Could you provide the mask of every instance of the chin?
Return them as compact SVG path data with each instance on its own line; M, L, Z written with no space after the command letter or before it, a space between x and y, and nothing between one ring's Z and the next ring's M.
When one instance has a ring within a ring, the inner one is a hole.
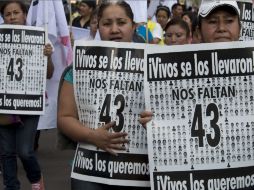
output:
M122 39L118 39L114 40L110 40L113 41L118 42L122 42Z
M227 38L217 38L219 39L215 39L214 42L230 42L234 40Z

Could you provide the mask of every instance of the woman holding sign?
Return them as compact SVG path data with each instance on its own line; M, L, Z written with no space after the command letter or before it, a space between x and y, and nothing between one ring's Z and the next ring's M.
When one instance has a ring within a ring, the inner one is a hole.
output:
M235 41L239 40L241 27L240 20L240 11L238 7L237 2L233 0L226 1L211 1L203 0L200 7L198 15L199 17L199 32L202 38L202 43L222 42L226 42ZM140 120L139 118L140 123L144 126L152 119L152 112L148 111L145 111L140 114Z
M218 2L212 1L203 1L200 7L198 15L199 17L199 28L203 43L220 42L238 41L240 36L240 31L241 27L240 20L239 15L240 17L240 11L238 7L237 2L232 0L227 0Z
M35 136L37 130L37 126L39 118L39 116L35 115L6 115L0 114L0 141L3 171L3 179L6 190L16 190L20 189L20 183L17 177L17 155L18 155L22 163L27 175L29 181L32 185L32 189L43 190L44 188L43 181L39 164L33 149ZM14 0L6 1L1 8L1 13L5 24L24 25L26 24L27 9L26 8L22 1ZM51 60L52 48L50 44L46 44L44 50L44 55L48 57L47 78L49 78L52 76L54 68Z
M122 145L129 142L125 137L128 135L124 132L117 132L111 133L110 131L116 124L115 122L111 122L94 130L83 124L79 121L77 106L75 102L73 84L73 74L71 69L65 76L63 84L60 91L58 113L58 128L66 135L75 141L78 142L91 144L113 155L117 156L116 151L126 149ZM132 42L135 26L133 20L133 14L129 5L123 1L111 2L102 3L98 12L98 29L102 40L107 41ZM106 190L107 189L111 190L118 189L144 189L146 188L128 187L108 185L85 181L82 180L72 179L72 189Z

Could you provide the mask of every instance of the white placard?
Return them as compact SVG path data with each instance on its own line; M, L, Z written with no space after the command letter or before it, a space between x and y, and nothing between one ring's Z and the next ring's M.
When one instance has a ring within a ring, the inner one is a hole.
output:
M47 58L43 55L43 50L45 43L45 32L40 28L36 27L7 25L0 25L0 75L0 113L19 114L25 114L40 115L44 113L44 109L46 82L46 78Z
M71 26L71 30L74 38L74 40L79 40L83 38L86 39L92 38L90 36L90 31L91 30L82 28Z
M149 186L149 169L147 152L146 133L144 129L138 122L140 112L144 110L143 78L144 60L144 48L142 44L124 43L97 41L75 41L75 58L73 68L74 83L75 95L80 121L91 128L96 129L111 121L116 121L116 126L109 131L113 132L127 132L130 143L122 145L127 149L124 151L118 152L118 156L114 156L97 149L94 145L80 144L77 149L71 176L76 179L107 184L125 186Z
M154 190L183 189L188 190L211 190L222 189L226 190L237 189L254 189L254 183L254 113L253 100L254 78L253 74L254 66L254 51L253 42L214 43L210 44L186 45L172 47L157 47L151 46L146 49L145 59L147 63L145 69L145 90L146 108L154 113L153 120L147 125L151 188Z

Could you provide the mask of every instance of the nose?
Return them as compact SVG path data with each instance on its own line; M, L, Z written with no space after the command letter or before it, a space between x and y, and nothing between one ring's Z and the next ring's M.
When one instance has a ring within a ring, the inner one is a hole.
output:
M171 37L171 42L173 45L176 41L176 37L177 36L173 35Z
M218 31L222 32L226 31L226 27L227 29L226 24L226 23L222 21L219 21L218 24Z
M111 27L111 32L113 33L117 33L119 30L117 23L114 22Z
M14 13L11 13L10 18L13 20L16 18Z

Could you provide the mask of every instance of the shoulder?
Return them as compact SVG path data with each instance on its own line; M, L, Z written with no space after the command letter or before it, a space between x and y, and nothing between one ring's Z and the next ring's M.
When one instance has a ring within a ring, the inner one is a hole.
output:
M73 84L73 74L72 65L71 65L67 67L64 71L62 75L63 79L68 82L72 84Z
M72 22L72 25L75 26L79 25L79 22L81 18L79 15L78 17L74 18Z

